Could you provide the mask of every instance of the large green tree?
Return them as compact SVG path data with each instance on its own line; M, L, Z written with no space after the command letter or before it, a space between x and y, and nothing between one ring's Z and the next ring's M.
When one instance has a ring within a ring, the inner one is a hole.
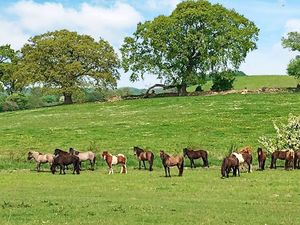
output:
M300 33L296 32L289 32L286 38L282 38L282 43L283 47L287 48L293 51L300 51ZM293 76L298 79L300 79L300 57L298 56L295 57L295 58L291 60L289 64L287 69L288 75Z
M75 91L87 84L95 86L104 87L110 86L112 87L116 86L116 82L119 77L118 69L120 64L117 55L114 51L113 47L106 41L102 39L96 41L91 37L87 35L81 35L75 32L71 32L67 30L58 30L60 31L48 32L31 38L28 44L24 45L21 51L23 55L22 63L27 72L31 74L35 82L41 83L46 87L58 89L64 96L64 103L68 104L72 103L72 96Z
M139 23L132 37L126 37L121 48L122 58L122 65L126 72L130 71L131 75L130 77L131 81L135 81L147 74L154 74L160 79L164 79L166 85L177 86L178 90L182 94L185 94L187 85L200 83L208 74L213 74L230 69L237 69L244 60L248 52L256 48L256 44L259 30L255 24L233 10L226 9L221 4L212 4L205 0L189 0L178 4L176 8L170 16L159 16L151 21L147 21L143 23Z
M1 84L7 92L9 94L11 94L15 92L20 91L29 83L29 79L22 73L22 66L20 66L21 55L19 51L14 51L16 50L12 49L10 45L2 45L4 46L0 46L0 82Z

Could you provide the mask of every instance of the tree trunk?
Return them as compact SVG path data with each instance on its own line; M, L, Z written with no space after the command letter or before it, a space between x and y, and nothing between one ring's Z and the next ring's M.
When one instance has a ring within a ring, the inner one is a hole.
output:
M178 94L180 96L186 96L187 94L187 85L186 84L182 84L177 86Z
M73 104L72 98L72 94L68 93L63 93L64 97L64 104Z

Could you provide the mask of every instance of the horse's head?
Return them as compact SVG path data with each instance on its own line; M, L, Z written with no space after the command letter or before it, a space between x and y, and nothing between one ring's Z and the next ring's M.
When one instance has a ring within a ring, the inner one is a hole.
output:
M257 151L258 155L261 155L263 150L262 149L261 147L258 147Z
M103 151L102 153L102 157L105 161L106 160L108 153L108 151Z
M33 158L33 154L30 150L28 153L27 160L31 160Z
M184 158L187 154L188 148L184 148L183 151L183 156Z
M133 149L134 155L137 155L138 147L136 146L135 145Z
M62 152L63 152L63 151L59 149L55 149L54 154L55 158L57 156Z
M165 156L165 154L164 150L160 150L160 157L162 160Z
M73 155L75 154L75 150L73 148L69 148L69 153Z

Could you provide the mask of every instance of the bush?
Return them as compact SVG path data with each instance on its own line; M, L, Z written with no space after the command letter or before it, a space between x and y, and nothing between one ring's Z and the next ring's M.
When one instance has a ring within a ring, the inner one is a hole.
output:
M17 109L24 109L28 108L28 99L24 94L18 93L15 93L11 94L11 95L7 97L6 101L8 104L9 105L16 105L14 104L12 104L12 103L16 103L17 107L19 108ZM11 103L9 102L13 102Z
M212 74L213 85L211 88L211 90L216 91L222 91L229 90L233 88L233 83L235 79L235 72L230 70L226 71L224 71L216 74Z
M294 116L290 113L287 124L280 123L282 124L278 125L274 124L274 128L276 131L276 136L273 138L268 138L264 136L263 136L259 138L259 142L265 147L267 151L272 153L276 150L283 150L281 149L293 150L295 151L300 149L300 116Z

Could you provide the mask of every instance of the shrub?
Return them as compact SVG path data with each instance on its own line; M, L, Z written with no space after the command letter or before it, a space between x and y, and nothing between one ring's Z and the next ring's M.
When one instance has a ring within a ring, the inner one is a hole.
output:
M28 99L24 94L18 93L15 93L11 94L11 95L7 97L6 102L10 105L16 105L11 103L10 102L16 103L18 109L24 109L28 108Z
M41 98L43 103L52 104L59 101L57 96L53 95L44 95L46 96L42 96L42 98Z
M216 91L222 91L229 90L233 88L233 83L235 79L235 72L230 70L226 71L224 71L216 74L212 74L213 85L211 88L211 90Z
M266 150L272 153L276 150L286 149L289 150L300 150L300 116L295 116L291 114L290 114L288 118L288 121L286 125L282 123L278 125L274 123L274 128L276 132L276 136L272 138L270 138L263 136L259 138L259 142L266 148Z

